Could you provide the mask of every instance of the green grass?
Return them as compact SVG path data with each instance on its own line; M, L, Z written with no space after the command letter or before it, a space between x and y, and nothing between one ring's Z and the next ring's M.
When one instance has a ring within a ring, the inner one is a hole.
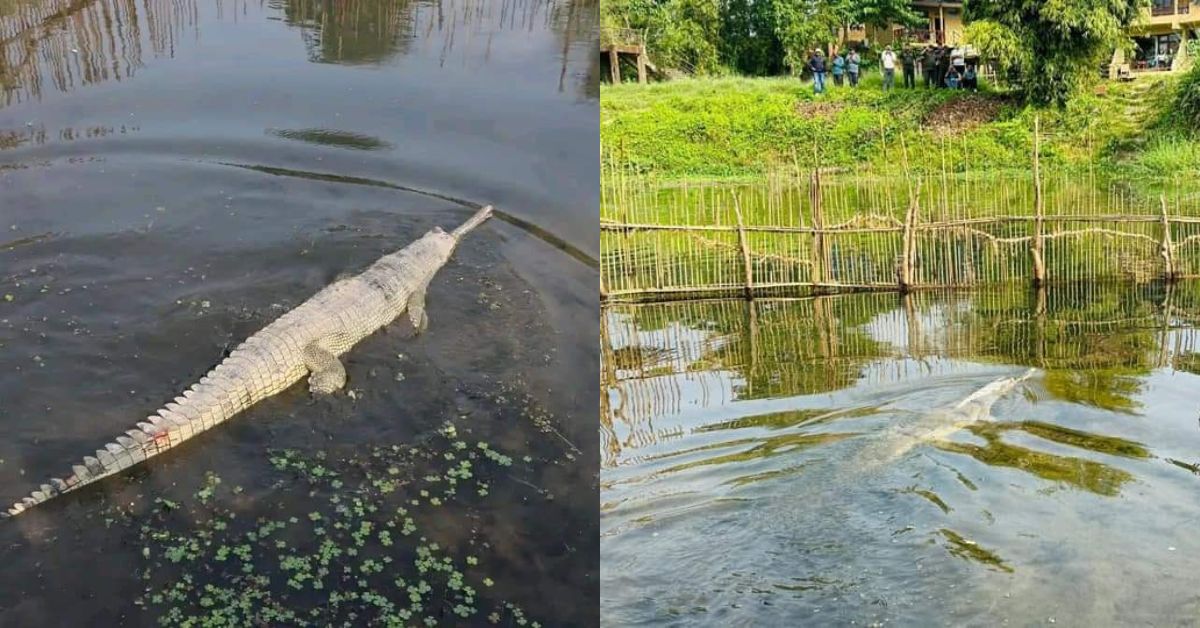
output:
M1200 168L1200 139L1187 137L1182 134L1163 135L1150 142L1146 148L1133 156L1130 164L1133 171L1146 176L1162 176L1166 173L1189 173L1194 175Z
M1107 83L1103 92L1077 95L1065 109L1035 109L1015 104L1003 94L984 89L978 95L959 91L898 88L883 95L878 75L869 75L858 89L832 87L826 95L814 96L809 82L786 78L730 78L686 79L650 85L605 86L601 93L601 139L606 158L633 170L670 179L753 179L790 165L795 154L805 167L812 163L815 149L823 166L860 169L898 164L902 135L914 167L940 168L943 152L949 165L963 164L973 168L1026 168L1030 160L1035 116L1041 118L1044 162L1066 167L1097 164L1130 165L1144 172L1161 171L1163 167L1200 171L1200 162L1195 159L1200 143L1175 125L1168 116L1175 76L1142 77L1132 83ZM948 129L942 117L930 117L940 106L968 111L981 103L994 113L981 123ZM1148 138L1170 136L1169 142Z

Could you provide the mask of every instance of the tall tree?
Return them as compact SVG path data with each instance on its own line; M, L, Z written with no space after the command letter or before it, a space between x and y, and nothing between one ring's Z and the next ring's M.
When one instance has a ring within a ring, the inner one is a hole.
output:
M784 53L775 28L774 5L763 0L724 0L724 7L721 31L721 55L728 65L741 73L757 75L776 75L784 71Z
M782 44L785 63L794 68L802 66L808 49L841 41L852 26L863 25L885 28L893 25L909 27L919 25L923 15L914 10L911 0L774 0L774 9L776 33Z
M1139 11L1149 0L966 0L965 15L968 21L987 20L1009 31L1007 35L994 30L990 33L995 40L1015 40L1019 45L1017 87L1027 100L1039 104L1064 104L1074 90L1098 76L1099 67L1112 51L1127 39L1126 31L1138 16Z

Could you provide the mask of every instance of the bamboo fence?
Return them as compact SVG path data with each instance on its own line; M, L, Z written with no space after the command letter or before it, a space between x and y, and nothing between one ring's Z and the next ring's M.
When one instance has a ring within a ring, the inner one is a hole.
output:
M601 217L601 294L607 302L709 296L795 296L846 291L974 288L1016 282L1039 284L1105 280L1166 281L1200 276L1200 199L1170 185L1142 190L1093 171L1052 171L1042 163L1040 129L1036 129L1028 168L993 172L971 171L968 163L948 164L945 146L900 147L891 172L843 173L797 165L793 172L752 186L691 184L659 185L647 178L627 174L627 169L608 158L603 163ZM909 167L909 151L923 168Z

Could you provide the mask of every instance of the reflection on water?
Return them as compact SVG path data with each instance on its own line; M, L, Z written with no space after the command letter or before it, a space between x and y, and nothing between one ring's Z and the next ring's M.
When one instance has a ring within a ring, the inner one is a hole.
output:
M1187 617L1200 600L1187 587L1168 585L1143 598L1118 594L1159 580L1162 568L1181 577L1200 566L1200 543L1182 530L1200 514L1195 469L1200 438L1194 418L1195 360L1199 347L1200 284L1128 286L1067 286L1047 292L1008 290L972 294L861 294L790 300L725 300L608 306L602 314L602 616L613 624L668 621L775 623L815 615L830 623L897 621L916 624L1007 619L1019 625L1057 615L1102 623ZM987 400L986 417L957 416L954 409L960 400L1033 367L1034 377ZM721 543L696 552L697 538L721 538ZM1137 547L1148 553L1118 561Z
M382 2L378 0L353 0L338 2L326 2L319 0L272 0L269 5L281 11L289 24L299 27L311 61L327 63L358 64L372 64L379 63L396 54L402 53L406 44L416 36L415 25L411 18L411 11L418 3L405 0Z
M1116 496L1123 485L1133 479L1132 474L1091 460L1052 454L1012 445L1002 441L1001 436L1005 431L1016 429L1086 450L1113 455L1125 455L1121 452L1133 451L1141 458L1149 457L1147 452L1136 443L1122 439L1098 435L1047 424L1030 423L1011 425L983 424L966 427L969 431L985 439L987 444L983 447L969 443L937 442L932 444L946 451L966 454L992 467L1008 467L1027 472L1054 483L1063 483L1073 487L1103 495ZM1070 435L1067 439L1058 440L1057 435Z
M57 0L36 2L26 1L0 3L0 87L3 91L6 105L38 98L48 86L64 91L105 81L130 78L151 57L173 57L177 40L196 27L197 3L193 0Z
M148 625L164 607L136 610L143 550L102 516L103 504L175 500L207 470L219 470L229 486L246 488L239 516L250 523L281 502L296 504L272 481L264 449L412 443L448 419L460 419L534 469L530 476L499 476L488 490L499 507L440 519L428 541L466 552L476 531L496 554L476 554L496 580L475 599L508 599L544 625L591 625L596 614L598 522L594 485L598 458L594 427L584 420L594 409L595 380L579 373L597 372L595 271L563 251L596 252L597 101L589 99L598 3L593 0L337 0L0 0L0 373L0 482L17 489L91 450L203 374L230 347L344 273L357 271L433 227L459 224L472 204L494 204L500 217L460 249L430 291L431 332L417 341L380 334L356 349L347 366L355 394L312 405L285 392L184 451L1 529L0 625ZM531 449L535 434L572 451L562 463ZM104 578L78 568L79 557L103 554ZM292 594L318 604L332 592L313 589ZM503 397L494 413L476 390ZM395 550L410 551L417 539L397 539Z
M317 0L270 0L265 6L299 31L310 62L378 66L419 46L423 56L437 59L439 64L454 63L482 67L507 50L493 51L493 40L498 34L549 31L562 43L558 75L559 92L571 84L583 97L598 98L599 58L593 53L598 42L599 3L594 0L357 0L330 2ZM173 58L182 38L202 38L202 14L212 10L216 19L235 22L264 7L246 0L217 0L210 8L193 0L24 0L0 3L0 90L4 106L39 98L49 88L62 92L107 81L130 79L153 58ZM0 134L0 148L6 147Z

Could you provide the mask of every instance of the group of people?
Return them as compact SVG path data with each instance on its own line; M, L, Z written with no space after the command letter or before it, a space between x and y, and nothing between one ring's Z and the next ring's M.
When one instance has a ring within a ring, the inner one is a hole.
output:
M898 55L889 44L880 55L880 64L883 80L883 91L888 92L894 88L896 70L901 69L904 88L915 88L917 74L923 75L925 87L977 90L978 85L977 70L974 63L968 63L964 55L945 45L928 47L922 53L909 47L902 48ZM857 87L860 81L862 61L860 54L852 49L847 53L839 51L828 62L822 50L815 49L809 59L807 66L813 77L813 87L816 94L824 93L826 73L831 74L835 85L841 86L848 80L850 87Z

